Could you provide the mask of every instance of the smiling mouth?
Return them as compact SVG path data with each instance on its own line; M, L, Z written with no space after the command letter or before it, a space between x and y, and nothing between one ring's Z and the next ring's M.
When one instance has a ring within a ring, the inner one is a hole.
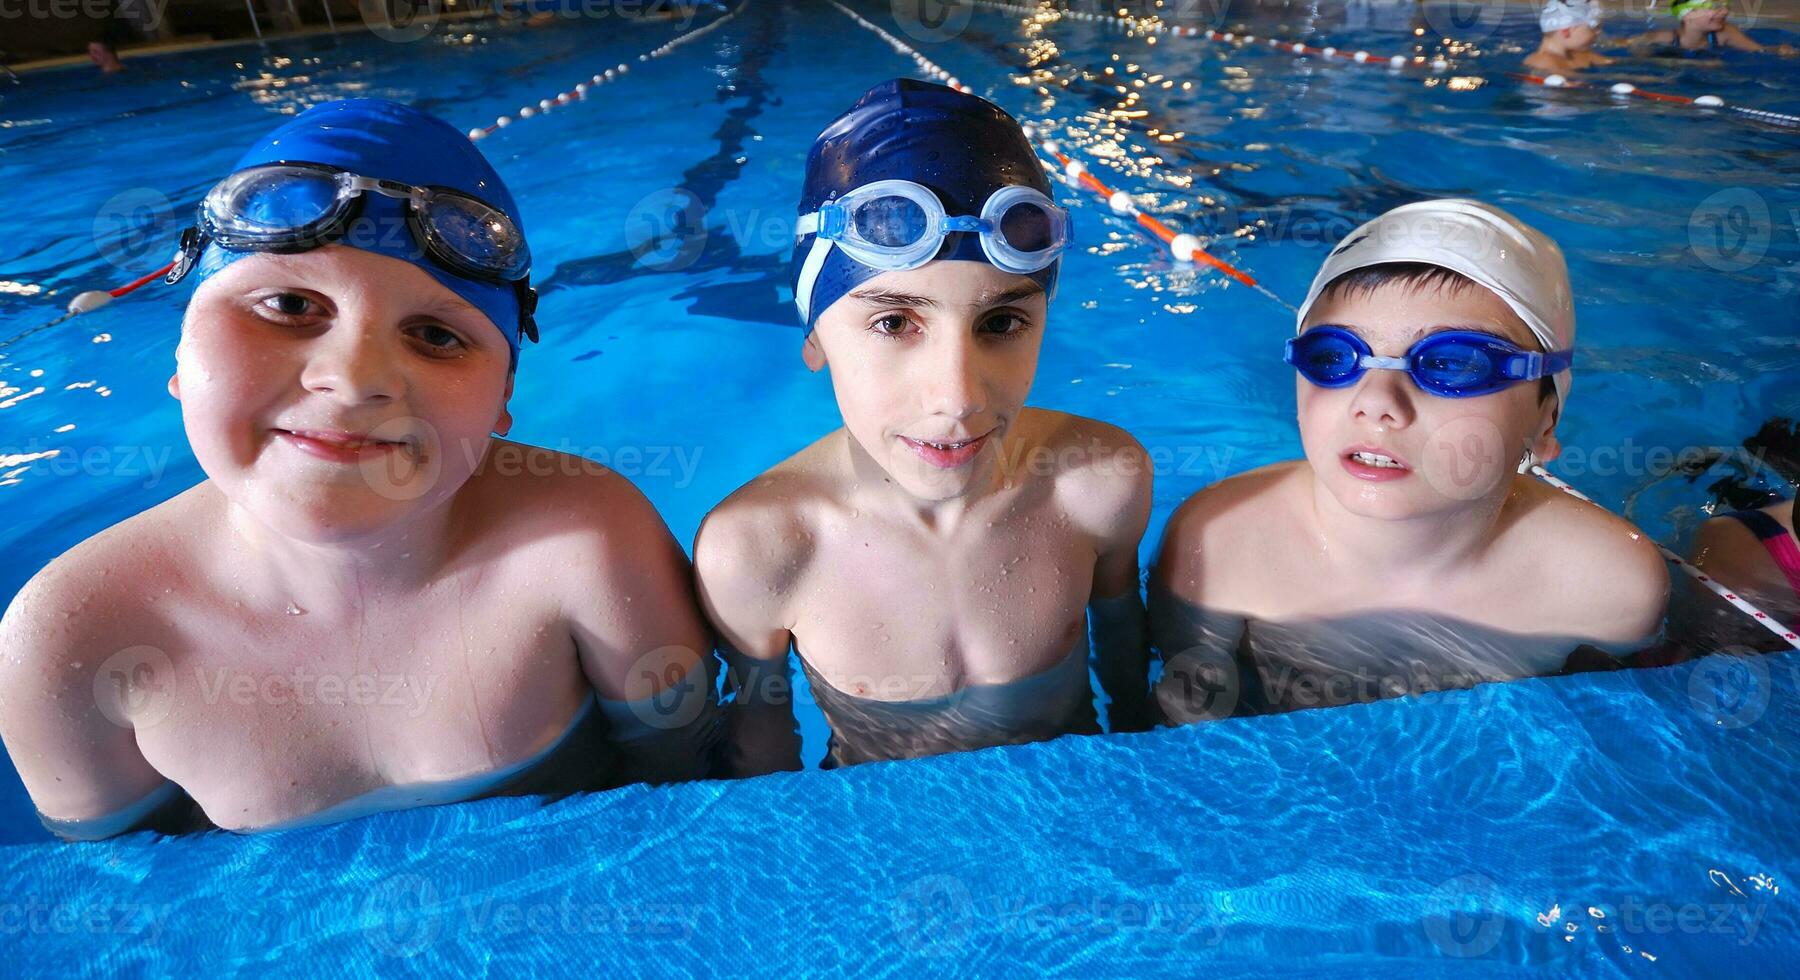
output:
M375 439L360 434L315 430L292 430L277 428L273 432L282 440L313 457L335 462L352 462L393 451L412 448L410 442Z
M992 432L976 437L960 440L922 440L901 436L901 440L917 455L930 465L942 469L953 469L966 464L978 454Z
M1348 454L1348 458L1362 465L1378 468L1403 470L1408 468L1405 464L1391 457L1370 451L1359 450Z

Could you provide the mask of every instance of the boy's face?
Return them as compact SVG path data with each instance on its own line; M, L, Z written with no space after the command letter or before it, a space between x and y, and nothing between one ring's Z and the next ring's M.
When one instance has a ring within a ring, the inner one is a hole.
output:
M280 533L311 542L347 539L391 526L442 502L463 485L483 458L490 433L509 428L510 354L504 338L483 313L409 263L341 245L290 255L257 254L234 262L199 287L188 307L169 391L181 401L186 434L203 469L231 500Z
M1527 447L1546 462L1559 452L1553 432L1558 412L1554 396L1539 401L1540 381L1522 382L1483 397L1451 398L1426 393L1403 371L1369 370L1354 384L1343 388L1320 388L1296 373L1298 421L1305 454L1317 478L1346 510L1365 517L1399 520L1452 511L1464 503L1504 490ZM1306 328L1329 323L1350 328L1380 356L1403 356L1418 339L1446 330L1480 331L1500 336L1529 351L1542 347L1500 298L1480 286L1417 289L1405 284L1388 284L1370 292L1335 293L1318 301L1307 315ZM1384 455L1396 465L1383 465L1368 454Z
M1563 30L1566 45L1572 50L1584 50L1592 46L1597 38L1599 32L1594 28L1585 24L1581 24Z
M994 472L1008 426L1019 416L1034 378L1048 302L1037 282L976 261L937 261L915 270L886 272L862 284L824 311L802 349L807 365L815 371L829 363L834 391L846 428L858 444L902 489L922 500L948 500L982 488Z

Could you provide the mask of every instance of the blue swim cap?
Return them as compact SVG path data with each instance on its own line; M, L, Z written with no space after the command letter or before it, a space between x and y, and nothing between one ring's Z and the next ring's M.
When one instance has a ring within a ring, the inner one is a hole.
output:
M466 193L505 213L524 232L517 206L500 177L466 135L435 116L404 104L380 98L326 102L297 115L254 144L237 162L231 172L278 162L323 164L362 175L422 186L447 187ZM348 235L343 244L410 262L487 315L509 344L515 366L520 345L521 314L519 292L515 287L463 277L430 259L405 227L406 202L365 192L360 219L376 232ZM208 244L193 271L197 285L249 253Z
M857 188L880 180L905 179L932 190L950 215L977 215L991 194L1006 186L1026 186L1053 197L1048 176L1017 121L988 100L933 83L910 79L893 79L874 86L821 133L809 151L798 214L805 215ZM813 286L804 328L810 334L822 312L847 293L884 271L856 262L840 248L831 249ZM975 233L952 233L933 260L989 261ZM816 236L799 238L791 258L790 280L798 288L801 268ZM1060 261L1028 275L1053 296Z

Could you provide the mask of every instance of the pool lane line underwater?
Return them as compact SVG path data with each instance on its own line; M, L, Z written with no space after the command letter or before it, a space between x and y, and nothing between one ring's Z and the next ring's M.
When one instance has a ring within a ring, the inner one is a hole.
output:
M627 74L631 68L629 62L621 62L617 66L592 75L590 79L578 83L571 89L541 100L535 106L527 105L520 108L516 115L522 120L585 99L591 88L609 83ZM741 0L736 8L705 25L682 34L656 48L637 56L638 63L646 63L655 58L663 57L679 47L709 33L733 19L747 6L750 0ZM512 117L501 115L490 125L470 129L467 134L471 141L478 141L509 125L514 121Z
M1158 239L1178 261L1204 263L1267 297L1290 310L1296 309L1261 284L1255 278L1205 251L1195 236L1177 233L1157 218L1141 211L1129 194L1113 190L1093 176L1082 162L1065 154L1057 143L1040 139L1032 126L1021 126L1035 148L1053 157L1061 166L1061 174L1070 181L1095 193L1115 213L1133 218L1138 225ZM859 25L886 41L896 52L913 60L926 75L962 92L973 94L973 90L946 70L895 36L862 17L836 0L828 0L832 5Z
M1684 106L1696 109L1724 109L1758 121L1800 129L1800 116L1729 103L1715 95L1686 96L1645 90L1629 83L1619 82L1605 89L1614 96ZM1151 35L1160 34L1198 38L1245 47L1257 44L1257 37L1188 26L1166 24L1158 18L1139 19L1064 9L1056 11L1062 16ZM1423 55L1380 57L1363 50L1349 51L1333 46L1323 46L1265 38L1262 42L1269 47L1299 56L1316 55L1396 70L1428 66L1434 72L1446 71L1454 65L1440 57L1427 60ZM1579 88L1598 90L1601 86L1579 82L1558 74L1540 76L1508 71L1505 75L1519 81L1551 88ZM1038 9L990 0L959 0L972 6L1027 15L1040 14Z
M1139 214L1141 224L1156 233L1179 258L1180 252L1191 248L1194 255L1205 255L1192 236L1178 236L1152 217L1148 224L1137 211L1128 194L1113 191L1086 172L1085 166L1063 154L1055 142L1039 142L1034 130L1024 126L1029 138L1064 164L1066 174L1073 179L1085 178L1084 185L1104 197L1114 212ZM1800 650L1800 633L1776 620L1731 590L1705 574L1669 549L1651 539L1664 557L1702 585L1796 650ZM930 75L963 92L973 92L948 72L897 38L861 17L836 0L830 0L831 4L860 25L886 40L897 52L910 57ZM1549 485L1597 507L1603 506L1534 462L1530 472ZM1295 308L1270 291L1239 273L1233 277L1245 281L1290 310ZM1209 262L1229 274L1237 270L1207 255ZM1174 243L1174 238L1185 239L1178 248ZM1171 237L1162 238L1165 231Z
M179 252L162 267L126 284L110 289L81 291L73 297L64 313L47 322L0 341L0 352L23 339L61 324L79 315L99 309L155 280L168 274L179 260ZM585 99L590 88L614 81L629 72L629 63L624 62L593 75L590 80L578 84L572 89L542 100L535 106L523 106L518 112L519 119L527 119L556 107ZM736 8L703 26L689 31L637 57L640 63L665 56L677 48L708 33L734 18L749 4L750 0L741 0ZM478 141L511 124L515 120L503 114L488 126L469 129L466 136L472 141Z

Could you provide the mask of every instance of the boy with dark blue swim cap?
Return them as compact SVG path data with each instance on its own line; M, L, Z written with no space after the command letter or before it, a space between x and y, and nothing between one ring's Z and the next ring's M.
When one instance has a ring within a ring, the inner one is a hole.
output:
M1046 173L1014 119L985 100L934 84L898 79L876 86L823 132L809 153L792 265L804 360L812 371L828 367L844 425L733 494L708 516L694 545L701 600L720 633L737 699L730 716L736 768L746 773L800 765L785 668L793 646L833 731L829 765L898 758L1098 731L1088 675L1090 614L1114 728L1143 725L1147 682L1136 552L1150 508L1150 472L1140 448L1124 431L1090 420L1025 406L1068 233L1068 215L1052 201Z
M262 139L205 198L170 280L195 280L169 387L207 481L65 553L21 590L0 631L0 734L48 826L67 837L91 839L202 815L220 827L250 831L498 793L562 791L703 774L714 713L705 663L709 640L693 603L686 559L650 504L626 480L587 461L502 440L521 338L534 336L530 259L514 202L497 174L462 134L436 118L395 102L358 100L315 106Z

